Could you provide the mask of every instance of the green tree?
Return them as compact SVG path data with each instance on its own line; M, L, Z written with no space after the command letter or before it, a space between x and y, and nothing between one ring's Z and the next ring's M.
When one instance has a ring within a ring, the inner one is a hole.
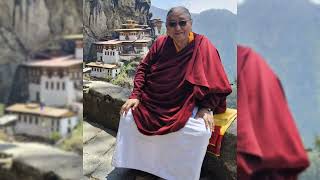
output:
M317 150L319 153L320 151L320 136L318 135L315 136L314 144L315 148L314 146L315 150Z
M0 103L0 115L1 117L4 113L4 104Z

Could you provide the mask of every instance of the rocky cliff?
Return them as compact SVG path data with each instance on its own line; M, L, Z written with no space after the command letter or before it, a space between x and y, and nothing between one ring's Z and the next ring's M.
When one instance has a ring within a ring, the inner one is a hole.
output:
M146 24L148 19L152 16L148 13L151 5L151 0L84 0L83 7L83 15L84 37L84 60L89 61L95 59L94 49L91 46L92 42L104 37L113 35L113 30L119 28L120 28L121 24L125 22L125 20L131 19L136 21L142 24Z
M7 102L12 83L12 82L17 81L13 79L14 75L19 64L26 61L31 54L46 49L50 46L50 42L60 40L62 35L82 32L82 0L70 0L66 1L60 0L7 0L5 1L0 1L0 102Z

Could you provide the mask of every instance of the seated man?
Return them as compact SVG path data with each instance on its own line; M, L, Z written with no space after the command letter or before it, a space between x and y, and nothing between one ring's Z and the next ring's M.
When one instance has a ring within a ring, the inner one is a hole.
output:
M146 57L138 66L134 82L134 88L132 94L122 108L120 113L123 118L121 119L117 136L117 142L113 159L113 166L137 169L151 173L165 179L174 180L199 180L201 166L205 155L214 124L212 114L226 111L226 96L232 92L217 50L206 37L191 31L192 20L189 11L183 7L176 7L169 10L166 23L168 36L160 36L154 43Z

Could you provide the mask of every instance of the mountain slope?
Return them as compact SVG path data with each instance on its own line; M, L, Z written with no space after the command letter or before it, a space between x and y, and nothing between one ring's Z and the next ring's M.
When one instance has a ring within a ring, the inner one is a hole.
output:
M247 1L238 7L238 31L237 38L239 43L252 47L264 57L268 63L278 75L282 82L288 99L289 104L303 138L304 142L307 147L311 147L314 139L314 134L319 133L320 122L318 119L320 115L320 74L318 70L320 66L320 40L319 36L320 20L320 7L305 0L288 0L280 1L274 0L259 2L252 0L245 0Z

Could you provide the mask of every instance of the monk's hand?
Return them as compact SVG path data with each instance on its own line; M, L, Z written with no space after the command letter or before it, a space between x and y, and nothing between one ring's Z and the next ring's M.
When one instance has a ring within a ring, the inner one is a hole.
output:
M131 107L133 111L134 109L135 111L135 107L136 109L140 101L137 99L128 99L123 105L121 108L120 112L120 116L122 116L125 111L125 114L126 116L128 111Z
M214 120L212 115L211 114L209 109L207 108L202 108L200 109L199 109L195 117L196 118L203 118L205 122L205 125L208 130L209 127L212 132L214 129Z

